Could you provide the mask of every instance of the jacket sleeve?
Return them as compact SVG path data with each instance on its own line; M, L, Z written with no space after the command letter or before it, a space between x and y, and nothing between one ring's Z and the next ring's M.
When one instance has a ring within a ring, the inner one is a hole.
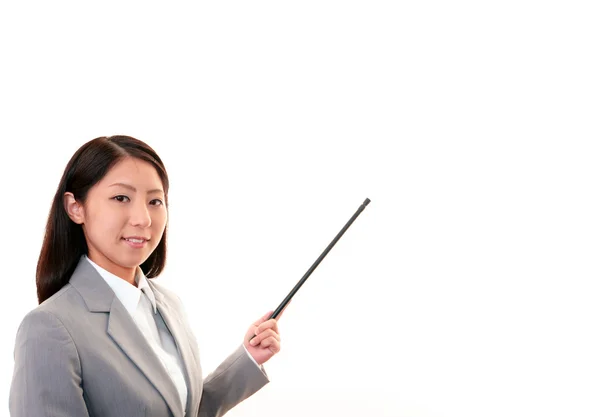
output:
M10 390L9 407L11 417L39 416L50 417L89 417L88 411L83 396L81 369L79 358L74 342L68 332L59 319L49 312L35 309L24 318L17 333L14 354L14 371Z
M262 366L259 367L249 356L243 345L240 345L236 351L232 354L212 373L205 378L203 382L203 388L200 406L199 417L220 417L236 405L252 395L269 382Z

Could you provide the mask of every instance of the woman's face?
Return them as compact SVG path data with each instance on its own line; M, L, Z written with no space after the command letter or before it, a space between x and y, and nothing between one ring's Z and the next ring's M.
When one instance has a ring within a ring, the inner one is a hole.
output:
M139 159L126 158L114 166L105 177L90 189L84 205L80 205L66 192L65 205L70 216L76 223L82 224L89 251L88 256L92 261L112 273L131 282L136 268L146 260L157 246L161 239L167 222L167 215L163 185L157 172L152 165Z

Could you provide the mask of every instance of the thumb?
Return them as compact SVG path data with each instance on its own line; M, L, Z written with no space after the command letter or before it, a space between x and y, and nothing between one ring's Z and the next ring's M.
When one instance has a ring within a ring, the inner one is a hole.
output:
M256 326L258 326L269 319L269 318L274 311L272 310L270 310L259 319L253 323Z

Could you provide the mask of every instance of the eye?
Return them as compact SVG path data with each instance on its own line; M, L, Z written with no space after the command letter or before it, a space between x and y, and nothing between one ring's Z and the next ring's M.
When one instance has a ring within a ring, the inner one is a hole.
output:
M158 206L163 205L163 201L159 199L155 199L150 202L151 205Z
M127 196L123 195L118 195L112 198L112 199L117 201L120 202L124 202L130 199Z

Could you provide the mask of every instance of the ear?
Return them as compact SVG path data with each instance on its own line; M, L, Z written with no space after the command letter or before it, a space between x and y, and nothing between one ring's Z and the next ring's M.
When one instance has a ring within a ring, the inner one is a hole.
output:
M79 203L71 192L65 192L63 199L63 203L66 211L71 220L77 224L82 224L84 221L84 213L82 204Z

